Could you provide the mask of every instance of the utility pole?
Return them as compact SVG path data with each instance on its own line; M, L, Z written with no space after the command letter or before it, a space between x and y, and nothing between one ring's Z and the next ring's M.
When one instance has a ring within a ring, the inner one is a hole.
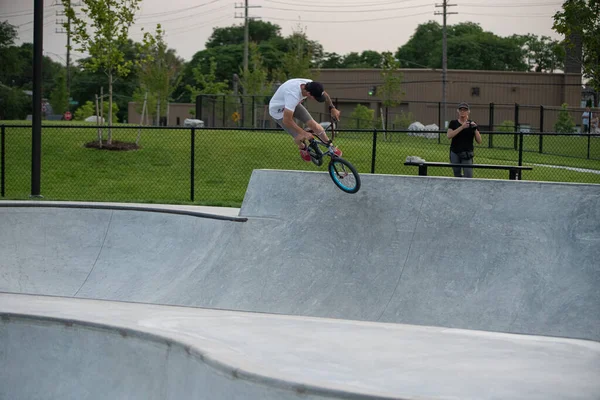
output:
M447 8L452 6L456 6L456 4L448 4L447 0L443 0L443 4L436 4L435 6L436 8L440 7L444 8L442 12L435 12L434 15L443 15L443 35L442 52L443 50L442 59L442 108L443 106L442 115L443 119L442 123L445 124L447 120L446 112L447 108L447 15L452 14L457 14L457 12L447 12ZM440 129L445 129L445 125L444 127L440 127Z
M67 51L66 56L66 86L67 96L69 100L69 104L68 109L70 109L70 100L71 102L70 92L71 77L70 70L70 61L71 23L71 19L68 15L66 24L68 28L67 28L66 32L64 29L65 21L61 19L56 21L57 25L61 26L61 29L56 28L55 32L59 34L67 34L67 42L66 47ZM66 12L64 10L60 12L56 12L56 16L65 16ZM70 5L73 7L77 7L82 5L80 3ZM54 3L53 5L59 5ZM69 0L69 5L71 1Z
M249 19L255 19L255 17L248 17L248 8L260 8L260 6L249 6L248 0L244 0L244 5L235 5L235 8L244 8L244 14L238 16L236 12L235 18L244 18L244 49L243 68L244 76L246 76L248 69L249 47ZM243 95L246 95L246 87L244 84L243 89Z

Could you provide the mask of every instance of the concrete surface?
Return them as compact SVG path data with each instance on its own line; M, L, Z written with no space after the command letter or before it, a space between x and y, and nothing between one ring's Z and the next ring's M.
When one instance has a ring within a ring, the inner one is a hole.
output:
M596 399L600 397L600 342L428 327L261 314L41 296L0 294L0 399L174 399L319 399L334 398L357 399L462 399L466 400L509 399L545 400Z
M151 303L425 325L600 340L600 185L542 183L521 181L463 180L451 178L363 175L363 189L355 195L347 195L335 187L324 172L254 171L239 215L230 220L127 209L64 208L0 206L0 291Z

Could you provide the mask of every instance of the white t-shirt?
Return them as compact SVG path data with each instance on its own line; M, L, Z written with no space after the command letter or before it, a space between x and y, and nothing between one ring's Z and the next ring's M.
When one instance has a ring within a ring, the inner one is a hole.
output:
M272 97L269 104L269 113L274 119L278 120L283 118L284 109L295 111L296 106L303 100L307 97L306 96L302 96L301 85L313 81L308 79L295 78L297 79L291 79L283 83L277 90Z

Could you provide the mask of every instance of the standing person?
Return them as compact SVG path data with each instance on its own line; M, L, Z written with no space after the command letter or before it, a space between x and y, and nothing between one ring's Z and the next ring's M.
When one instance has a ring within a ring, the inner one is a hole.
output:
M482 139L476 123L469 119L470 113L470 109L468 103L460 103L458 106L458 119L450 121L447 133L447 137L451 139L450 154L450 162L456 164L473 164L474 149L473 138L478 144L482 144ZM453 167L454 177L463 177L461 170L464 170L464 177L473 178L473 168Z
M272 118L287 132L292 136L299 149L301 158L306 161L311 161L305 141L312 139L312 134L304 130L295 122L294 118L298 119L309 129L316 133L319 138L332 146L334 153L338 156L342 155L341 150L331 144L331 142L327 136L323 127L315 121L306 109L301 103L306 98L313 99L319 102L327 102L330 113L334 120L339 120L340 115L340 111L336 109L331 100L330 96L325 92L322 84L309 79L295 78L285 82L280 86L272 97L269 104L269 112Z
M591 110L589 106L586 106L585 110L582 114L582 126L583 128L582 133L589 133L590 131L590 123L592 120L592 115Z

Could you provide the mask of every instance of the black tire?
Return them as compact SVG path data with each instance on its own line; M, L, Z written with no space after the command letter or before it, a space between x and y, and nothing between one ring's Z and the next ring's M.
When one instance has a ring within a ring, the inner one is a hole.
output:
M308 151L312 161L315 165L320 166L323 164L323 153L316 142L315 141L311 141L308 147Z
M350 162L338 157L332 157L328 167L329 174L334 183L343 191L347 193L354 193L358 192L361 186L361 182L360 177L354 166Z

